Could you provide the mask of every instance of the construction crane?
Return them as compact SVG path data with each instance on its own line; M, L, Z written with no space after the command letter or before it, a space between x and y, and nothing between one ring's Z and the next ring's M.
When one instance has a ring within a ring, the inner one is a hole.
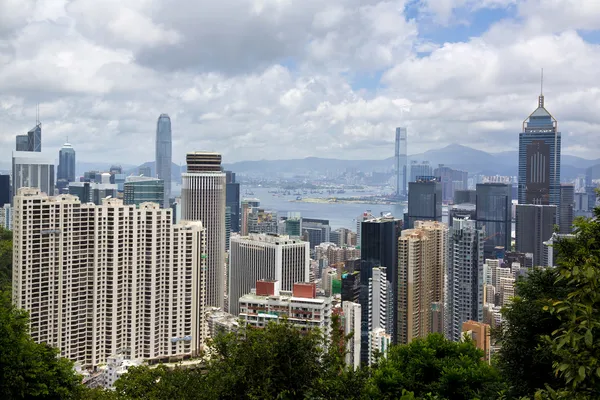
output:
M497 236L501 234L501 232L497 232L489 236L484 238L483 240L486 241Z

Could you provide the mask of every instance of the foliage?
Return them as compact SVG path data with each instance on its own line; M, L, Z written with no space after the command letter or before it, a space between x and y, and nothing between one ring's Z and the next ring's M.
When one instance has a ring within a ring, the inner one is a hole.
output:
M4 287L12 282L12 264L13 260L12 245L12 232L0 227L0 287Z
M558 383L554 373L553 362L554 358L551 348L546 345L544 337L551 334L559 327L560 323L557 317L543 309L550 298L558 299L566 297L567 291L567 285L563 282L556 283L559 274L553 269L541 269L537 268L529 272L527 278L520 278L515 285L516 296L511 303L502 309L502 313L505 320L501 326L493 330L492 334L497 343L501 346L494 359L496 365L509 386L508 391L509 396L533 396L538 389L544 388L546 384L556 387Z
M449 341L439 334L431 334L427 338L414 340L409 344L390 347L387 357L382 359L372 373L372 377L367 389L370 398L395 399L402 395L403 390L413 392L417 398L424 398L465 399L473 399L478 397L488 399L494 398L502 388L499 374L482 359L484 353L477 349L470 340L458 343Z
M81 398L83 391L80 377L74 372L72 362L58 356L59 351L45 344L38 344L33 341L28 334L28 317L26 312L18 309L12 304L10 290L0 289L0 391L4 400L29 398L50 399L60 399Z

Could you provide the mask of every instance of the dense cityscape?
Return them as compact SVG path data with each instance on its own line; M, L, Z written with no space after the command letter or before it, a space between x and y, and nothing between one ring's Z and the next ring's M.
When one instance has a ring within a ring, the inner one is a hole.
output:
M96 80L99 100L135 80L139 97L120 104L124 116L112 118L106 137L94 128L68 136L90 120L60 118L52 94L37 94L31 130L13 131L26 113L16 113L11 78L0 70L0 89L11 89L0 95L0 268L0 399L219 399L590 400L600 398L600 161L594 125L573 110L576 96L560 95L565 83L555 77L545 84L542 66L530 67L540 73L526 110L510 89L531 78L530 70L472 108L466 101L474 89L494 67L470 72L467 64L448 73L469 78L452 90L462 93L450 107L418 94L434 91L439 67L413 87L409 73L427 69L426 58L440 66L463 55L433 58L435 51L457 51L407 33L424 18L442 12L431 5L379 3L351 6L380 38L399 35L414 42L406 57L419 65L396 70L402 57L354 37L318 36L338 23L356 24L344 7L331 14L311 17L310 64L283 56L235 100L191 118L179 105L196 103L200 78L192 77L190 87L168 84L152 107L142 105L156 94L141 88L176 62L209 65L192 54L180 55L183 34L193 25L209 23L190 9L178 32L122 9L104 22L116 32L100 34L106 42L137 41L131 57L120 56L140 69L119 71L119 78L91 78L72 83L78 90ZM221 102L243 62L265 67L248 54L249 41L223 50L211 45L228 38L208 35L204 58L223 63L219 51L239 53L239 65L202 70L208 102ZM340 60L333 74L345 80L333 84L353 92L337 103L318 70L316 58L332 53ZM287 109L269 109L253 95L281 84L290 71L306 75L274 102ZM10 62L3 49L18 30L2 14L20 8L0 1L0 66ZM140 119L154 146L132 138L126 149L114 132L140 131L132 121ZM425 123L432 108L465 108L466 115ZM265 42L273 35L290 47L294 41L279 31L274 34L263 20L261 27L245 26ZM398 74L406 74L398 90L414 90L412 101L390 94ZM213 128L220 136L189 138L196 126ZM540 23L525 8L518 11L532 33ZM318 106L302 111L302 96L311 99L315 92L323 96ZM272 5L253 3L251 14L259 17L266 9L281 18ZM473 112L508 114L464 123ZM264 125L239 128L238 112ZM459 5L453 5L443 23L434 18L432 24L449 27ZM587 25L565 33L590 40L583 32L598 32ZM76 3L68 12L105 15ZM391 15L401 9L403 26L392 30ZM136 25L145 33L128 37L122 25ZM174 53L150 53L153 39ZM213 123L231 115L231 133ZM278 113L301 120L282 128ZM91 120L110 109L97 100ZM112 54L86 50L86 56L111 59ZM467 2L468 13L483 19L480 9ZM571 114L566 130L560 121L563 109ZM496 96L506 103L506 111L488 100ZM57 58L68 65L72 57L57 50ZM365 102L359 97L370 91L381 94ZM324 114L332 114L330 122L313 125ZM191 72L176 69L174 82ZM405 117L406 104L416 106L412 116ZM51 24L67 24L60 12ZM51 124L43 124L46 110L53 115ZM500 41L492 29L485 40ZM448 138L437 123L448 123ZM350 120L349 114L360 114L364 121ZM502 130L504 138L484 138ZM577 128L585 129L587 139L578 137ZM379 108L393 109L392 119ZM513 29L498 25L505 36ZM545 92L555 81L560 88ZM598 96L595 87L584 94Z

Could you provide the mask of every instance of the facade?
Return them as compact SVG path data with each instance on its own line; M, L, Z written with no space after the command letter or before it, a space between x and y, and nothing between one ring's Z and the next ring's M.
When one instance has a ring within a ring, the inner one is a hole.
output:
M430 176L418 176L416 180L409 183L408 203L408 212L404 227L410 229L414 228L414 222L418 220L423 221L442 221L442 185L437 178Z
M389 348L392 344L392 339L389 333L388 333L382 328L376 328L368 333L368 343L369 349L368 353L369 357L368 360L368 364L371 365L375 364L378 356L381 357L387 357L387 352Z
M446 335L449 340L460 341L463 322L470 320L483 321L483 262L484 238L482 230L477 229L476 222L468 219L455 219L452 226L449 230L449 252L447 276L446 304L445 308L446 314Z
M330 235L331 229L328 220L306 218L302 218L301 225L301 230L303 238L310 243L310 248L313 249L318 245L324 242L330 242Z
M28 135L17 135L16 138L16 145L15 150L18 151L29 151L29 146L28 141L29 143Z
M170 209L161 209L155 203L145 203L140 206L125 206L119 199L105 199L101 206L81 203L77 197L65 194L51 199L38 189L22 188L15 197L13 295L16 306L30 312L31 337L38 343L44 342L61 350L61 355L90 368L105 363L110 356L125 350L131 359L158 360L171 357L182 357L197 354L203 345L206 335L203 313L203 298L205 294L205 230L200 222L189 222L172 226Z
M455 170L442 164L441 164L434 170L433 175L438 178L442 186L442 200L446 202L452 201L454 197L454 193L455 189L464 190L468 189L468 173L464 171Z
M349 301L344 301L342 304L344 320L344 335L346 336L352 334L351 338L347 340L345 362L347 367L357 369L360 367L360 360L361 338L360 332L361 330L361 305L357 303Z
M57 180L66 180L66 182L75 182L75 177L76 155L75 151L70 143L65 143L62 147L59 152L59 163L57 173Z
M511 185L500 183L485 183L476 185L476 215L478 229L483 229L485 234L484 253L484 258L491 258L496 248L500 246L507 250L511 249L512 204Z
M445 224L431 221L417 221L415 229L401 231L402 235L398 240L398 299L397 303L398 313L398 334L397 343L402 344L410 343L413 339L437 332L443 333L443 318L441 311L444 300L444 281L447 262L448 228Z
M528 253L533 253L533 266L539 266L543 264L544 247L543 243L551 238L554 231L554 226L556 219L557 207L552 205L547 205L519 204L516 208L516 248L517 252Z
M14 151L12 159L12 174L13 180L12 191L13 195L17 193L19 188L25 187L38 188L43 192L51 196L54 195L55 187L55 175L53 158L37 152L27 151L29 152L20 152Z
M273 211L266 211L261 208L255 208L253 207L247 216L246 222L247 226L247 233L254 233L277 234L278 230L278 226L277 213Z
M231 211L231 232L240 233L240 184L235 181L236 174L230 171L226 171L226 206L230 207Z
M431 166L428 161L424 161L420 163L417 161L411 161L410 168L410 178L409 182L416 182L418 177L423 176L433 176L433 170Z
M10 203L7 203L2 206L0 206L0 227L4 227L3 228L8 230L12 230L12 208Z
M450 206L449 205L448 216L449 225L451 226L455 218L461 219L468 218L476 221L477 215L477 208L476 203L461 203L459 204L454 204Z
M32 152L41 152L42 147L41 142L41 123L37 122L36 126L30 130L27 134L28 140L28 147L27 151Z
M164 188L165 182L161 179L143 176L131 176L126 178L124 185L124 192L123 199L125 205L139 205L145 202L150 202L157 203L162 208L166 208L170 205L164 203L165 199Z
M1 207L5 204L10 204L11 202L11 192L10 179L10 175L0 175L0 207Z
M157 120L155 158L156 176L164 181L164 199L162 203L164 207L168 207L171 193L172 169L172 134L170 117L166 114L161 114Z
M278 281L283 290L292 290L294 282L309 282L310 253L307 242L285 236L260 234L251 234L247 236L233 236L231 239L228 276L229 280L229 312L234 315L239 315L238 301L243 295L248 294L255 285L256 281L264 279Z
M181 211L181 220L201 221L207 230L207 286L206 305L223 309L225 292L224 272L225 264L225 230L226 176L221 170L221 155L217 153L205 152L187 153L187 172L182 174Z
M455 204L459 204L466 203L476 204L476 190L455 190L453 203Z
M523 129L519 136L518 204L560 205L560 171L561 149L561 134L558 130L557 121L544 107L544 97L542 93L539 97L538 107L523 123Z
M389 334L391 330L390 324L391 304L388 294L388 289L386 269L385 267L377 267L372 269L372 276L369 280L368 289L369 287L368 316L368 330L371 331L377 328L382 328Z
M474 341L476 347L484 352L484 357L485 361L490 362L491 358L491 349L490 340L491 334L489 325L481 322L473 321L465 321L462 326L462 333L467 336Z
M558 219L559 231L560 234L568 234L572 233L573 227L574 214L575 196L574 189L574 185L570 184L561 184L560 189L560 202Z
M96 205L102 205L104 199L109 198L118 198L117 184L105 183L75 182L70 182L68 189L70 194L77 196L82 203L92 203Z
M408 168L407 161L407 129L402 127L396 128L395 149L395 155L396 191L397 196L405 196L407 188L407 172Z

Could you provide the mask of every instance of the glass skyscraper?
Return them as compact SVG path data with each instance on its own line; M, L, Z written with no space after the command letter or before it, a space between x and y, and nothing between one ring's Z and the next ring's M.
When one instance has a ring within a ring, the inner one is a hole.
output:
M35 127L30 130L27 134L28 138L28 151L37 152L41 152L41 123L38 122Z
M136 177L127 177L124 183L124 204L128 205L132 204L139 205L145 202L153 202L159 204L161 208L168 208L168 206L163 203L165 197L164 194L164 181L160 179L142 176L138 176Z
M76 154L74 149L70 143L65 143L59 152L59 163L57 173L57 179L59 180L63 179L69 182L75 182L75 176Z
M484 229L485 240L484 245L484 252L485 258L492 258L495 247L500 246L509 251L511 248L511 232L512 212L511 185L500 183L485 183L476 185L476 216L478 229Z
M409 182L408 203L408 212L406 216L404 228L410 229L414 228L414 222L418 220L423 221L442 221L442 185L437 178L430 176L417 176L415 182Z
M523 130L519 135L519 159L518 182L518 204L528 204L551 205L560 206L560 169L561 147L561 134L558 130L556 119L544 108L544 97L542 93L539 97L538 107L523 123Z
M395 168L396 176L396 192L397 196L403 196L406 194L408 178L407 177L407 128L398 127L396 128L395 149L395 160L396 164Z
M165 208L169 206L169 200L171 193L171 187L172 149L172 134L170 117L166 114L161 114L158 119L156 133L156 155L155 160L156 176L164 181L164 199L163 203Z

